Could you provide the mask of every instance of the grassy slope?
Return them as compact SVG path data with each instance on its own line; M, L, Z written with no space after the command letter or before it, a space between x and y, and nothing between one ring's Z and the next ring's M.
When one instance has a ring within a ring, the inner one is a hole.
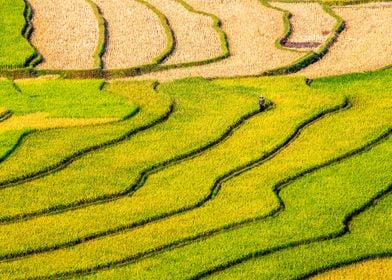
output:
M285 202L285 211L275 217L250 224L235 230L225 232L202 241L155 256L125 268L100 273L91 277L101 279L120 278L126 275L137 275L137 279L151 279L188 278L199 274L204 275L204 271L214 270L220 266L230 265L229 262L244 258L265 254L278 248L283 248L302 241L337 234L344 230L342 222L346 216L370 201L378 193L386 189L391 179L387 172L392 166L390 161L386 166L385 161L391 157L391 139L368 152L336 165L328 167L298 181L282 191L282 198ZM255 278L260 279L261 275L255 275L255 271L263 271L279 273L279 270L270 270L268 261L264 266L255 265L242 270L233 276L233 280L239 277L243 279ZM318 261L329 254L324 251L319 251ZM286 272L294 268L291 266L286 268ZM293 260L300 262L297 255ZM385 219L382 227L387 225ZM224 274L223 279L229 278ZM271 279L271 277L266 277L262 279ZM301 264L295 267L301 268Z
M13 215L55 206L59 204L63 205L77 201L81 203L102 196L119 195L132 189L132 185L137 179L141 171L148 169L151 165L166 161L178 155L187 153L207 144L225 132L232 123L238 121L241 117L257 110L257 98L248 98L257 94L254 90L247 95L237 91L225 90L211 84L209 81L197 80L161 86L161 90L169 94L175 99L177 106L175 111L166 123L155 128L135 136L131 140L87 156L74 162L65 169L40 179L0 191L5 199L2 204L3 215ZM36 200L36 192L40 192L40 200ZM19 197L16 203L11 202L13 198ZM54 188L48 189L46 185L50 185ZM96 186L92 191L91 185ZM204 93L211 92L210 96ZM129 151L138 151L133 154ZM220 110L225 107L227 111Z
M128 115L137 108L136 106L130 105L128 100L123 97L111 94L101 89L103 82L102 80L22 80L15 82L16 88L12 81L6 80L0 81L0 100L2 105L13 112L16 115L22 115L31 114L37 112L48 112L50 117L90 118L95 117L115 117L122 118Z
M390 158L390 141L375 147L372 151L359 155L340 164L328 167L291 185L288 189L283 191L283 199L286 203L286 210L275 219L269 219L243 227L237 230L224 232L202 242L195 243L177 250L173 250L122 269L113 270L107 274L98 274L104 278L111 276L120 277L129 273L133 273L141 278L176 277L196 274L210 266L215 266L259 250L263 251L269 248L278 247L305 239L339 233L342 229L342 222L344 217L364 204L378 193L386 188L390 182L390 176L387 171L390 167L387 159ZM363 75L354 75L318 81L314 84L314 88L346 93L351 96L353 103L353 108L348 111L346 117L335 119L335 126L325 125L331 129L331 135L338 126L337 133L342 133L346 131L345 138L339 140L339 134L335 135L335 141L350 141L353 136L361 141L367 141L375 137L387 128L391 121L387 116L390 109L390 72ZM154 233L163 240L165 233L164 222L160 227L156 227L154 231L147 231L140 235L140 241L143 245L148 235ZM94 243L90 246L99 246L106 243L111 246L111 253L117 256L124 252L113 249L115 238L98 243ZM170 230L170 224L178 225L187 220L176 220L182 222L178 223L174 220L167 223L169 237L179 230L177 226ZM126 254L130 248L126 249L127 240L124 235L117 237L123 242L122 247ZM132 242L132 248L138 244L135 235L127 234ZM304 184L310 187L310 194L303 188ZM195 222L200 215L195 215L190 221ZM221 215L219 213L209 213L213 216ZM350 110L355 111L355 114L349 115ZM317 215L317 221L310 218ZM367 88L372 88L373 92L368 92ZM281 234L283 228L286 235ZM314 130L312 135L317 135Z
M5 227L2 228L9 233L8 238L13 239L20 239L12 234L22 234L28 227L30 232L36 232L19 244L21 249L48 246L77 239L95 232L103 232L116 227L134 223L190 207L209 193L215 182L225 174L229 174L239 166L245 166L253 161L259 161L266 154L270 153L289 138L300 124L313 118L316 114L340 105L345 101L341 98L336 100L334 95L319 95L315 92L311 93L306 87L301 79L292 79L278 91L275 86L266 96L274 101L276 109L254 117L238 128L232 136L224 142L199 156L181 164L166 169L153 176L144 184L143 188L130 198L126 197L112 202L62 214ZM303 90L286 97L286 93L289 85L295 84ZM4 243L13 244L5 239ZM304 101L308 106L301 106ZM42 232L42 225L47 229ZM4 250L9 246L4 244ZM170 181L169 186L164 183ZM195 184L199 188L194 188ZM15 246L10 246L15 250Z
M55 80L51 81L41 80L36 81L32 80L19 81L15 83L9 80L0 80L0 104L12 113L11 119L15 116L22 116L42 112L48 113L50 117L83 118L109 117L124 118L135 113L138 107L124 97L112 94L101 89L103 81L99 80L79 81ZM1 140L0 143L0 159L3 160L18 146L20 141L33 129L23 122L20 122L19 127L14 130L0 133Z
M6 181L13 180L17 178L30 177L38 172L47 170L62 163L67 162L79 154L83 154L90 150L123 138L132 135L145 125L152 124L166 115L170 109L171 101L167 95L153 91L153 82L137 82L127 83L126 86L119 82L107 84L105 90L122 97L132 103L137 105L140 111L133 118L127 118L120 122L107 125L103 125L91 127L59 129L39 132L31 134L24 142L0 167L0 179L3 186ZM45 153L42 152L42 147L45 147Z
M0 68L20 68L24 66L27 61L34 53L34 49L29 44L22 34L22 31L26 23L24 18L25 2L22 0L0 0L0 43Z

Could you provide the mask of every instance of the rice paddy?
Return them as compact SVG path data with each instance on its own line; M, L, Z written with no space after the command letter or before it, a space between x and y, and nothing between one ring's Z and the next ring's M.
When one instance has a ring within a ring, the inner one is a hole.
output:
M197 1L193 0L130 0L14 1L0 0L0 186L0 279L389 279L392 253L392 195L392 81L390 37L390 2L365 4L342 0L305 3L232 0Z

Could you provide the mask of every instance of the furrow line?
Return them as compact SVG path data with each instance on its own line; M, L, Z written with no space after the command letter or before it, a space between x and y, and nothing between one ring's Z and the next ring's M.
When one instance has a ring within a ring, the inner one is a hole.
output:
M329 115L335 113L348 109L351 105L348 99L345 99L344 103L315 115L298 126L293 133L282 144L278 145L275 149L246 165L242 166L230 171L218 178L207 196L195 204L181 209L157 216L144 221L121 227L105 232L89 236L73 241L73 244L59 244L60 248L48 248L48 251L53 251L61 248L65 248L93 240L99 238L103 238L110 235L120 234L120 233L144 226L150 223L167 219L173 216L185 213L201 207L206 203L215 198L218 194L223 183L273 158L290 145L302 132L305 129L312 124ZM266 218L266 216L249 219L206 232L167 244L123 259L95 266L95 267L66 272L54 275L58 277L70 277L93 273L100 270L131 263L136 262L144 258L187 245L196 241L207 238L215 234L234 229L255 221ZM45 252L47 251L42 251L13 257L9 255L5 258L0 259L4 261L12 261L13 259L25 257L29 255ZM50 275L31 279L45 279L54 276Z
M216 145L220 144L231 136L235 130L236 130L240 127L249 119L260 113L258 109L243 116L233 124L221 135L216 139L201 147L184 154L180 155L168 160L152 165L141 172L135 183L134 183L123 191L113 194L104 195L90 199L76 201L72 203L59 205L49 208L34 212L0 218L0 224L8 224L30 219L50 214L65 212L87 207L92 205L96 205L105 203L119 199L127 195L131 195L143 186L149 176L162 170L169 167L191 159L200 155ZM86 154L71 159L57 168L50 172L45 172L41 175L30 179L30 178L22 182L30 181L47 175L56 172L65 168L75 160ZM169 112L161 119L167 119L174 110L174 104ZM273 108L273 106L269 106L264 112ZM119 141L109 145L110 146L119 144ZM127 140L129 137L123 138L121 141ZM98 148L101 150L108 147ZM91 152L95 152L98 150L92 150Z
M265 250L257 251L250 253L242 257L228 262L220 265L208 270L202 272L188 279L201 279L231 268L235 266L256 258L262 257L283 250L287 249L319 242L340 238L350 233L349 227L352 220L367 210L375 206L378 202L378 201L392 193L392 183L387 188L377 194L365 204L361 207L348 214L343 221L344 227L343 229L337 232L315 238L312 238L300 241L292 242L275 247ZM298 279L303 279L302 277Z

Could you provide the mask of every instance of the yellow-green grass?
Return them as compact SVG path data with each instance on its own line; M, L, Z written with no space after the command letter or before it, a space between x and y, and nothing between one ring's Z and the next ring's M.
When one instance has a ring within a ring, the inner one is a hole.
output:
M19 80L14 82L10 80L4 80L0 81L0 98L1 106L5 107L16 115L25 115L40 112L48 113L50 117L89 118L100 117L112 117L123 118L130 114L135 110L136 106L131 104L125 97L111 94L101 89L104 85L104 81L100 80L36 80L30 79L28 80Z
M103 125L91 127L59 129L31 133L11 156L0 167L0 178L2 187L6 186L8 182L14 182L20 179L33 177L37 175L57 168L84 154L115 143L131 136L143 127L152 125L158 121L162 121L170 111L171 103L170 97L162 93L155 92L153 88L155 86L153 82L131 82L125 83L118 82L109 84L105 87L107 92L121 96L130 102L137 105L139 112L131 118L126 118L122 121L107 125ZM12 145L11 137L1 142L2 150L8 150Z
M234 123L238 121L244 116L258 111L257 91L253 90L245 92L231 88L221 88L205 80L195 79L163 85L159 87L161 91L170 95L176 101L176 109L167 122L152 129L138 134L131 139L114 146L87 155L69 164L66 169L60 170L45 177L7 188L1 190L2 201L1 205L2 217L17 215L51 209L59 209L68 204L82 204L100 198L109 199L113 196L126 194L134 188L133 184L139 179L142 171L146 172L152 166L177 157L181 158L183 154L192 152L218 138ZM125 87L128 82L124 82Z
M35 53L34 50L22 33L26 25L26 20L24 16L26 8L25 2L22 0L0 0L0 52L0 68L21 68L25 66Z
M354 149L360 147L373 140L388 128L391 121L389 112L391 103L389 93L389 72L364 75L354 75L324 80L316 81L307 94L314 90L319 96L333 94L337 98L347 95L352 101L352 109L329 116L306 128L302 135L280 154L265 164L268 168L261 173L254 177L245 175L237 178L236 184L227 183L222 186L222 192L204 208L133 230L106 238L83 243L72 248L41 254L13 262L5 266L8 271L41 275L54 273L56 271L72 270L100 265L104 266L134 257L143 252L159 250L169 244L199 235L214 235L214 230L223 228L230 224L270 213L278 206L271 190L275 182L302 171L308 167L325 162ZM287 239L280 239L279 221L273 231L267 231L274 219L270 218L265 222L268 226L262 226L253 239L247 240L251 234L251 229L243 239L244 229L258 227L258 222L237 230L241 233L225 240L241 240L250 246L238 245L234 243L222 255L214 256L216 247L208 251L213 242L208 241L204 249L204 257L194 253L191 248L182 255L177 255L176 251L165 254L163 258L172 258L173 266L184 267L188 264L196 269L190 269L191 275L209 267L201 261L198 269L195 263L199 264L198 257L208 262L208 255L213 254L211 266L219 265L230 259L235 258L235 254L228 258L229 252L239 250L237 257L241 257L255 249L250 245L255 245L260 232L268 235L264 241L270 240L271 244L266 243L265 246L282 246L293 241L288 238L307 238L301 230L311 235L313 231L317 233L317 225L313 228L289 223L295 216L299 222L303 217L296 212L287 218L284 211L282 224L287 227L284 232L290 233L291 225L294 229L292 235L286 235ZM350 173L361 185L360 190L372 187L379 177L388 181L390 177L386 171L390 167L383 163L391 154L383 150L380 157L381 167L371 161L367 164L365 155L359 155L355 161L357 169L361 163L371 167L362 171L367 175L359 176L359 171ZM291 86L285 87L281 78L275 78L275 83L271 80L248 79L237 81L224 80L216 82L222 86L242 88L244 90L251 85L262 90L266 95L268 86L276 92L279 87L288 95L288 88L297 91L303 90L301 83L294 83L294 79L290 80ZM148 266L163 262L158 258L144 261L126 268L125 273L139 271ZM326 184L337 187L345 184L345 176L320 175L315 177L325 178ZM158 267L156 271L148 270L164 278L167 271L170 277L174 273L174 278L186 275L181 269L167 269ZM162 176L162 181L175 182L176 176L181 176L181 165L173 167L177 172L170 173L170 169L157 175L167 173L172 176ZM334 201L343 194L334 189L328 190L336 196L319 194L323 197L330 197ZM324 201L320 198L302 206L317 206ZM91 213L89 218L97 222L97 228L102 221ZM264 182L268 189L262 191L263 184L257 184L259 179L263 183L263 176L268 177ZM330 224L332 233L340 225L339 222ZM114 276L122 277L123 270L114 271ZM329 174L341 169L341 165L336 165ZM253 190L259 191L254 196L250 194L253 180ZM160 201L158 195L151 198L159 205ZM332 219L339 216L332 212L327 218ZM390 148L390 141L379 146ZM227 235L223 232L210 239L214 240L222 235ZM107 217L107 221L111 220L114 208ZM281 172L279 177L273 178L276 171ZM322 223L319 234L325 234ZM140 277L153 277L143 272ZM241 191L249 191L236 199ZM77 220L68 215L68 222ZM346 213L340 208L335 210L342 214ZM263 171L262 165L254 170ZM194 256L196 261L186 262ZM267 201L260 203L260 196ZM218 247L225 248L223 241ZM367 92L371 85L373 93ZM365 196L373 193L364 191ZM200 165L196 165L200 170L204 170ZM29 230L32 224L27 223ZM317 187L324 185L315 183ZM125 208L117 208L118 212ZM19 241L23 238L14 237ZM294 184L303 187L301 183ZM381 184L376 187L386 187ZM102 208L102 213L108 209ZM204 244L202 241L194 244ZM342 181L337 183L333 179ZM131 210L134 204L130 204ZM48 229L52 225L46 225ZM242 128L235 133L241 132ZM316 180L312 179L309 184ZM74 214L83 212L76 211Z
M361 280L370 279L387 280L391 278L392 258L387 258L383 259L382 258L374 260L360 262L356 264L345 266L333 270L316 276L310 279L325 280L345 280L343 279L352 280Z
M228 279L248 279L252 278L263 279L303 279L321 272L365 260L392 256L392 243L390 242L392 238L392 199L391 190L387 196L375 202L371 207L348 222L348 230L344 236L288 248L266 256L254 259L232 268L221 274L217 274L215 278ZM385 275L376 275L372 278L362 278L358 275L355 279L383 279L384 276L390 276L390 273ZM388 268L390 272L390 265ZM377 271L372 270L373 273Z
M249 163L257 161L286 143L288 139L292 139L295 131L302 124L313 119L322 112L340 108L344 104L345 98L310 90L301 79L295 78L280 80L263 78L264 83L270 82L271 86L265 96L273 101L275 108L250 119L239 128L224 142L199 156L177 165L168 168L148 178L142 188L131 197L127 196L110 202L56 215L46 216L29 221L4 226L0 228L0 235L4 236L1 245L3 255L15 253L19 251L41 250L45 247L59 247L59 244L74 243L91 235L95 236L99 233L111 232L162 216L164 216L193 207L208 198L211 190L221 178L226 177L240 166L246 167ZM18 237L23 234L27 228L30 234L22 240ZM292 86L300 90L287 93ZM9 240L21 240L17 246ZM236 87L228 86L227 91ZM257 198L258 192L253 193ZM283 85L276 86L283 81Z
M104 82L99 80L82 81L50 80L26 80L14 82L9 80L0 80L0 101L5 111L4 116L0 123L0 146L1 154L0 159L3 160L19 145L22 139L30 132L37 130L43 130L53 128L75 126L81 126L111 122L133 115L138 110L137 106L124 97L110 93L102 89Z
M391 181L391 175L386 172L392 168L392 162L387 160L392 156L392 138L371 150L342 162L320 170L295 182L282 191L281 196L285 204L285 211L276 216L235 229L226 231L215 236L158 254L131 265L101 272L89 278L96 279L120 279L127 275L132 275L133 279L180 279L199 278L212 275L224 279L294 279L283 274L283 277L265 277L257 272L262 271L280 273L279 269L271 269L269 263L248 267L231 276L229 269L225 275L225 269L254 257L262 258L277 250L320 239L337 236L346 232L344 221L356 213L371 205L373 200L386 190ZM328 257L330 251L318 251L319 259ZM293 266L287 266L284 271L293 270ZM297 255L295 259L299 264L302 260ZM387 220L384 216L383 226L387 226Z

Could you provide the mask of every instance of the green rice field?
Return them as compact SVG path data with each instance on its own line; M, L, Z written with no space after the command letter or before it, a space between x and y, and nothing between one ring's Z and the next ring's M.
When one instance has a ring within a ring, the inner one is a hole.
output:
M43 58L30 40L34 33L34 6L27 1L0 0L0 153L0 279L348 279L366 279L369 260L385 268L371 273L373 279L391 279L392 231L392 72L389 63L376 69L313 78L291 73L331 56L341 37L322 47L327 49L313 61L300 57L284 67L287 71L245 75L206 77L203 68L237 56L236 52L215 60L173 66L148 64L126 69L102 69L84 69L68 70L35 68ZM98 22L106 33L99 43L103 48L99 59L104 59L105 48L110 49L110 23L106 22L104 10L97 8L94 15L104 18ZM216 16L213 23L219 38L225 40L230 51L230 27ZM170 70L183 70L196 68L202 74L171 79ZM158 20L175 31L177 26L160 13ZM293 28L290 18L282 13L282 27ZM355 4L351 1L327 1L322 5L342 4ZM211 12L196 9L191 12L212 17ZM184 45L173 43L174 55ZM189 10L194 1L181 1ZM278 33L271 42L276 45L282 33ZM263 108L258 104L261 96L266 100ZM281 43L276 49L286 50Z

